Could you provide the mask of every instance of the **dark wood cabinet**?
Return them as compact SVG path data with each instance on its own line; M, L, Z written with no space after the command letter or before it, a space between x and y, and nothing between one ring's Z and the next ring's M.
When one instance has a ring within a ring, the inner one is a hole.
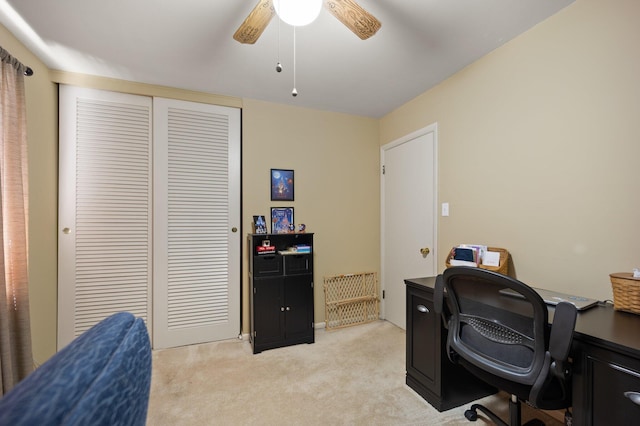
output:
M638 332L640 325L640 317L631 313L614 311L610 306L593 308L578 316L578 321L572 349L574 363L573 380L573 416L574 424L584 426L623 426L640 424L640 356ZM607 340L596 338L606 333L610 336ZM579 333L584 330L589 330L589 334Z
M578 313L571 350L573 381L572 386L573 424L581 426L623 426L640 424L640 332L640 315L615 310L610 303L602 303ZM441 317L433 314L433 299L435 278L417 278L405 280L407 297L407 362L406 383L432 405L440 411L461 405L491 393L492 389L458 366L449 361L446 354L446 340L447 332L442 323ZM549 306L549 321L553 322L554 308Z
M313 251L313 234L250 234L249 239L249 263L251 324L250 337L254 354L264 350L297 344L314 342ZM286 250L299 245L311 246L311 253L290 252ZM273 253L259 254L258 247L262 247L266 239L274 248Z
M435 313L433 299L433 288L436 278L421 278L406 281L406 384L420 395L439 411L444 411L467 403L496 392L495 388L478 379L459 365L451 363L446 354L446 345L447 331L440 316Z

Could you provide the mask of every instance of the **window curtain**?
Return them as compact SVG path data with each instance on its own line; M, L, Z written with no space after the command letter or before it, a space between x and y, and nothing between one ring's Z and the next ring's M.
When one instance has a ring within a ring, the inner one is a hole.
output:
M26 115L24 81L25 66L0 47L1 68L0 83L0 272L0 355L1 389L3 395L33 370L28 293L28 264L27 260L28 210L27 142L26 133Z

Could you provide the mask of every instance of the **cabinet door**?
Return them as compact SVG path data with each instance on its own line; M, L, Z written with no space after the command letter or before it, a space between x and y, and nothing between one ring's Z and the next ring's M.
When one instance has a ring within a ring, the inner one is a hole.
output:
M255 331L254 342L257 347L278 343L284 339L284 309L283 286L283 278L279 277L275 278L268 278L254 279L254 298L253 311L254 333Z
M629 369L624 366L601 362L592 358L593 374L593 425L632 425L640 423L640 406L624 393L634 393L636 399L640 398L640 373Z
M284 277L285 311L285 334L287 340L297 340L306 339L313 336L313 292L311 275L302 275L298 276Z
M640 418L640 406L637 401L640 397L640 360L629 358L615 352L594 347L579 346L582 350L584 365L576 370L574 393L574 420L576 424L599 426L616 425L637 425Z
M438 358L440 350L440 342L437 333L440 328L440 324L433 308L432 295L412 289L408 289L407 296L407 355L407 373L414 377L437 394L439 386L440 361Z
M477 378L460 365L451 363L448 358L446 351L446 342L447 334L440 316L436 314L433 308L433 289L424 290L407 286L407 312L406 383L440 412L465 404L496 392L497 389Z

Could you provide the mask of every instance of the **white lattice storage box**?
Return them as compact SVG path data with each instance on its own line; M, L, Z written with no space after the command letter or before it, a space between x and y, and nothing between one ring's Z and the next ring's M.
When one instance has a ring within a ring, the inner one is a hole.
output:
M326 329L329 330L374 321L379 318L379 301L376 272L333 276L324 278L325 306Z

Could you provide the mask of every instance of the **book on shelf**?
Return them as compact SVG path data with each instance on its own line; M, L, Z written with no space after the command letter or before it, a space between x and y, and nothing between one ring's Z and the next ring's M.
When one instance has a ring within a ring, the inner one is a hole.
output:
M285 250L281 251L278 251L279 254L284 255L306 254L310 254L311 252L311 246L304 244L299 244L301 245L297 245L290 247L289 247Z
M270 246L258 246L256 247L256 251L258 255L273 254L276 252L276 247L272 245L268 245Z
M294 251L296 251L298 253L311 253L311 246L304 244L301 244L294 246Z

